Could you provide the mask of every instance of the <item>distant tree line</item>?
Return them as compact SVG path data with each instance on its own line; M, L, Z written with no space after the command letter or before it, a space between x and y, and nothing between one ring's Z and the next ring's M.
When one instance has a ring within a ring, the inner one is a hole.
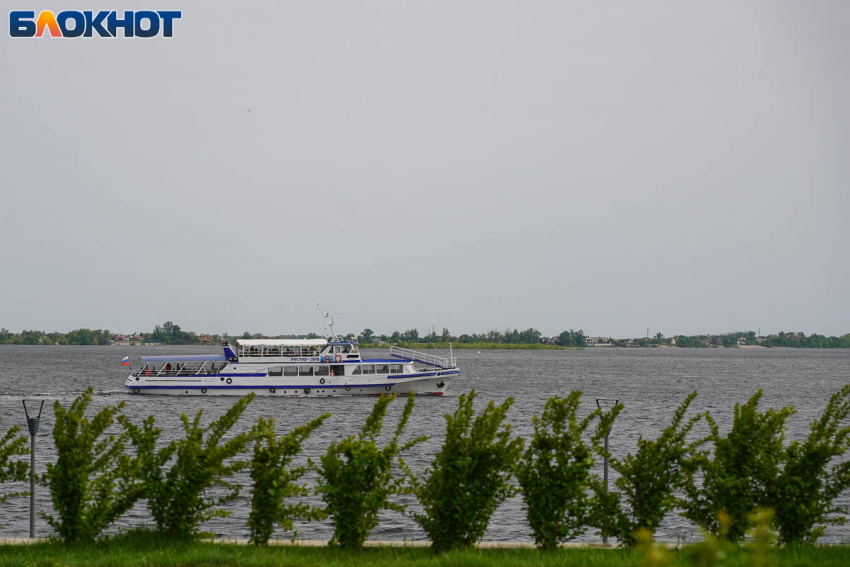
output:
M348 340L356 340L362 345L385 344L436 344L440 343L525 345L550 344L565 347L585 347L588 339L582 330L567 330L554 337L544 337L539 330L531 327L521 332L517 329L493 330L481 333L454 335L444 326L439 334L434 326L422 333L416 328L379 335L368 327L357 335L350 333L343 337ZM744 345L753 346L799 348L850 348L850 333L839 337L816 334L807 335L802 332L784 332L760 338L753 330L715 335L678 335L666 338L660 331L655 336L633 339L617 339L609 338L601 341L620 346L652 347L665 345L686 348L733 347ZM221 335L200 335L192 331L185 331L170 320L160 325L156 325L153 331L119 338L130 342L153 343L172 345L195 345L236 338L249 339L280 338L320 338L314 333L295 335L278 335L271 337L263 334L246 331L240 335L232 336L225 332ZM34 345L45 344L72 345L107 345L116 337L108 330L80 328L67 333L26 330L16 333L0 327L0 344Z
M24 330L19 333L14 333L5 328L0 328L0 344L31 345L108 345L113 339L114 335L108 330L82 328L70 331L66 333L54 332L49 333L37 330ZM136 342L150 342L166 344L201 344L200 336L193 332L182 331L179 325L168 321L161 325L157 325L151 333L137 333L133 336L139 337ZM125 340L134 341L125 336Z
M27 345L52 344L67 345L108 345L112 337L109 330L93 330L85 328L78 329L65 333L52 332L46 333L36 330L24 330L19 333L13 333L4 328L0 328L0 344Z
M670 339L665 340L660 334L650 341L656 344L662 344L666 342L672 346L688 348L733 347L741 345L771 347L804 348L850 348L850 334L846 334L840 337L815 334L807 335L802 332L783 332L765 337L759 337L752 331L737 332L720 335L696 335L690 336L678 335Z
M396 331L389 335L384 334L378 335L370 328L364 329L356 338L360 344L372 344L378 342L397 344L402 343L443 343L452 342L465 344L478 343L511 344L538 344L546 340L540 331L534 328L529 328L523 331L517 329L493 330L482 333L462 334L458 336L452 334L447 328L443 327L441 332L437 333L436 328L430 327L423 335L415 328L404 331ZM563 346L585 346L585 337L583 332L570 330L563 333L554 339L553 343ZM352 334L348 338L355 338Z
M829 337L823 335L815 334L807 336L803 333L791 333L781 332L776 335L768 337L760 343L762 346L779 347L810 348L850 348L850 333L844 335L840 337L833 336Z

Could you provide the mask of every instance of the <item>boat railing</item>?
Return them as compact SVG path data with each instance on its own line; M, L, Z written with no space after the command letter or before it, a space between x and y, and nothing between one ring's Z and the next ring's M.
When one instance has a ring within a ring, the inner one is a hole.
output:
M302 352L292 351L263 351L259 350L253 351L239 349L238 354L239 358L253 357L261 357L259 358L270 357L278 358L283 357L296 357L319 356L321 351L315 350L306 350Z
M132 372L132 376L147 377L161 377L190 376L196 376L217 375L220 370L215 370L215 371L207 369L199 370L186 370L182 369L178 370L162 370L158 371L149 369L145 369Z
M451 358L440 357L433 355L396 346L390 346L390 355L399 359L410 360L431 366L446 369L455 368L455 361L453 357Z

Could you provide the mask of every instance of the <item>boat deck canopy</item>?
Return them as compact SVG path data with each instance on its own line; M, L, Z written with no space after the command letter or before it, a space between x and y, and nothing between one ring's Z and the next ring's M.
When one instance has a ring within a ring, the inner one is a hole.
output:
M328 341L323 338L318 339L237 339L238 345L251 347L262 346L304 347L322 347L326 345Z
M227 360L224 355L173 355L171 356L143 356L142 358L143 362L149 363L172 362L226 362Z

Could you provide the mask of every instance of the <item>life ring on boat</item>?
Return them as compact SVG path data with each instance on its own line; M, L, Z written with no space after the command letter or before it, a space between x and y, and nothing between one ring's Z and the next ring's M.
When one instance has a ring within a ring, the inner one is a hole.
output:
M137 387L134 387L132 391L133 391L134 394L138 394L140 391L141 390Z
M332 358L330 355L326 355L323 357L323 361L327 363L327 362L331 362Z
M201 392L204 394L208 393L207 392L207 387L206 389L205 387L201 389Z
M392 388L392 386L393 385L389 384L385 386L385 390L389 392Z
M307 388L304 388L304 394L310 394L311 390L308 386Z
M232 383L232 378L228 377L226 380L227 385Z
M336 362L340 362L342 361L342 357L340 354L336 354L334 357L334 361Z
M270 387L269 389L270 393L274 394L276 391L275 387Z
M325 384L326 381L325 378L320 378L320 384Z
M346 391L350 391L351 390L351 386L349 385L345 385L345 389Z

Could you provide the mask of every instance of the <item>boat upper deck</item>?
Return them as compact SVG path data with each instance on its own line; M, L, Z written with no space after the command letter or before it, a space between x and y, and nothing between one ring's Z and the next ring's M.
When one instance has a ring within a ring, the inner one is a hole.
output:
M234 353L229 346L225 346L225 353L232 352L237 361L246 363L257 362L353 362L360 361L360 356L357 344L352 342L330 342L325 339L238 339L237 348Z

